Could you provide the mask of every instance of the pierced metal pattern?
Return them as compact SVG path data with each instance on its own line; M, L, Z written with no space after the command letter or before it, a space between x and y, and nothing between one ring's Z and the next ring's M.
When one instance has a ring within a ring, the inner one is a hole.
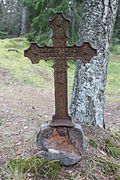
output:
M54 71L55 92L55 114L52 118L51 126L56 127L62 126L69 127L73 127L74 125L72 121L70 116L68 114L68 109L67 88L67 71L68 65L67 67L66 60L67 58L71 58L75 60L80 59L85 63L89 63L92 57L96 55L97 51L93 48L92 48L88 42L85 42L83 45L79 46L74 45L72 46L67 46L66 44L68 39L66 35L66 32L69 25L69 20L64 17L62 13L56 13L56 15L50 22L49 20L49 24L53 31L53 38L52 36L53 43L53 47L44 46L42 47L39 46L35 43L31 43L30 47L26 50L24 51L24 55L30 59L33 64L38 63L41 59L48 60L52 58L54 59L54 67L53 65Z

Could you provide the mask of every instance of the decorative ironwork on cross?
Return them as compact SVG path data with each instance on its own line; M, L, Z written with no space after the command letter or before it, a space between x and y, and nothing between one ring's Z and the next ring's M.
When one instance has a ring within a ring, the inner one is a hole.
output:
M79 46L74 45L72 46L67 46L67 41L68 37L66 36L66 32L69 25L69 20L65 18L61 12L57 12L55 17L51 20L50 19L49 24L53 31L53 35L52 37L53 43L53 47L44 46L40 47L35 43L31 43L30 47L26 50L24 51L24 55L30 59L33 64L37 63L41 60L48 60L53 58L54 60L54 67L53 65L54 70L54 74L55 92L55 114L52 118L52 121L50 125L53 127L62 127L60 126L69 127L73 127L74 123L72 122L71 118L68 114L68 108L67 87L67 69L68 67L66 61L67 58L71 58L75 60L80 59L82 59L83 63L89 63L92 57L96 55L97 51L93 48L92 48L88 42L83 43L83 45Z

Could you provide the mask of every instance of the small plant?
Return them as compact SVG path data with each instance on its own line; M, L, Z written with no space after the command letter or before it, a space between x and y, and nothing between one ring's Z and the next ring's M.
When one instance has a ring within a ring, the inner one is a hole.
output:
M35 179L45 178L52 179L57 179L59 174L59 169L60 171L61 166L59 162L49 161L34 157L32 157L28 159L13 159L9 160L8 164L7 165L7 171L8 177L14 179L16 176L21 178L21 176L23 180L24 179L31 177Z
M97 144L95 140L91 139L90 139L88 143L89 143L89 145L95 148L97 148Z
M108 139L104 141L106 142L105 143L104 147L101 147L102 150L107 153L108 156L113 156L111 157L116 158L120 157L120 148L109 139Z

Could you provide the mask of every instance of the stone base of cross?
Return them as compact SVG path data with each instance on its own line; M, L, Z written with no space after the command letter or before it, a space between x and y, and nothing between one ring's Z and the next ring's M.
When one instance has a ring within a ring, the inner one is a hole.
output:
M40 131L37 137L37 147L41 149L42 147L42 151L40 151L37 155L37 157L41 157L50 160L57 160L61 162L64 165L68 166L76 164L81 158L81 156L85 151L85 143L83 131L81 126L77 124L72 128L64 127L60 127L54 128L56 127L51 127L50 124L44 124L40 126Z
M54 73L55 95L55 114L52 118L51 124L45 124L41 126L40 131L37 137L37 147L42 148L43 151L38 155L47 158L45 159L56 160L60 160L61 163L65 165L72 165L79 161L85 149L84 137L82 129L80 125L74 124L71 118L68 114L68 110L67 87L67 69L68 67L66 61L68 59L75 59L73 60L81 59L85 63L89 63L92 57L96 55L96 50L90 46L90 45L87 41L80 46L72 45L74 46L67 46L67 37L66 32L69 24L69 20L64 17L62 13L57 13L56 15L49 23L53 31L53 38L52 36L53 43L53 47L46 46L42 47L39 46L35 43L31 43L30 49L25 50L25 56L31 59L32 64L39 63L40 60L45 60L54 59Z

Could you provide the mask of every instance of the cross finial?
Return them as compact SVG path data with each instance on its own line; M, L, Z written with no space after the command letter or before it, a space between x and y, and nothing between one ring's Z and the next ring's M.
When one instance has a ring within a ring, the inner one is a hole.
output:
M70 20L64 17L63 13L62 12L58 12L53 19L49 21L49 24L53 31L53 35L52 39L53 41L53 45L58 47L62 47L66 46L66 43L68 38L66 34L67 29L69 26Z

